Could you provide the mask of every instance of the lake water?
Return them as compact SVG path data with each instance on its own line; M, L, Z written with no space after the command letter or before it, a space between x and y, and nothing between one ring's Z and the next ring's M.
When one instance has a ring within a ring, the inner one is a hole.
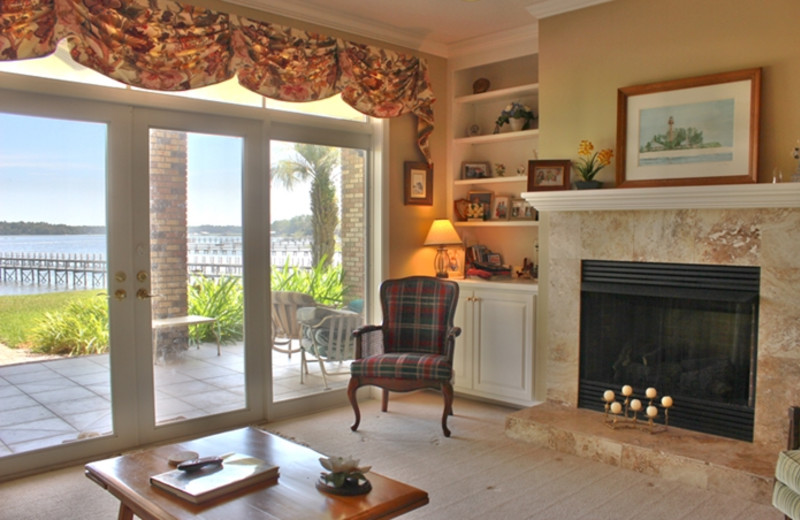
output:
M60 255L79 255L84 258L106 260L106 235L0 235L0 258L22 254L39 256ZM241 265L242 245L239 237L206 235L189 235L189 263L234 264ZM275 265L283 266L287 256L291 256L296 261L307 268L311 262L310 244L306 241L288 241L278 238L272 238L272 260ZM0 278L0 296L30 294L74 290L83 290L51 285L22 284L14 281L5 282Z

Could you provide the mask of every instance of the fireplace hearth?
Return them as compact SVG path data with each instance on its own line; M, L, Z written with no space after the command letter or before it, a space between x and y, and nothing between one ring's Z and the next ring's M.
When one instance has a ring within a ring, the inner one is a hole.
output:
M618 392L625 383L634 387L634 397L645 399L644 392L647 387L657 387L662 395L671 395L676 403L670 412L670 425L742 440L753 441L760 272L758 267L744 266L583 260L581 276L580 336L578 407L603 411L602 393L608 388Z

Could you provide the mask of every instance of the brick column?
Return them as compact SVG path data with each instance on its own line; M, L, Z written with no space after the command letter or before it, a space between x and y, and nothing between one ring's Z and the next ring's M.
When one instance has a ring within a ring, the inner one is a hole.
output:
M342 182L341 205L342 209L341 226L342 263L344 272L344 283L349 289L345 295L345 301L364 298L365 293L366 263L366 232L365 223L367 218L365 201L366 152L358 149L342 148Z
M153 318L159 318L187 315L188 258L187 249L187 135L183 132L151 129L149 162L150 180L150 198L151 282L151 293L158 296L152 300ZM159 330L156 336L158 358L169 356L188 348L188 332L186 327L175 327L168 329Z

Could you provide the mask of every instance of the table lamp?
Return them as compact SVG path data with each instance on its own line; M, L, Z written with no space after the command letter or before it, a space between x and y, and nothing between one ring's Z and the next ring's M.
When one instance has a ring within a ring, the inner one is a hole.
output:
M448 219L438 219L433 222L423 245L439 247L434 260L434 267L436 272L436 276L442 278L448 278L448 272L449 257L446 253L446 245L462 244L461 239L451 223Z

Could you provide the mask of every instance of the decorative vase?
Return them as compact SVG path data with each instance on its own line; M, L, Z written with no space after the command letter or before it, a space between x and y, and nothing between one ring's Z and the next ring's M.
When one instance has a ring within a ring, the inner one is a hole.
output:
M602 182L597 181L593 180L589 181L584 181L575 181L575 185L577 190L590 189L598 189L602 188Z
M509 121L510 126L512 131L518 131L522 130L525 125L526 121L524 118L510 118Z

